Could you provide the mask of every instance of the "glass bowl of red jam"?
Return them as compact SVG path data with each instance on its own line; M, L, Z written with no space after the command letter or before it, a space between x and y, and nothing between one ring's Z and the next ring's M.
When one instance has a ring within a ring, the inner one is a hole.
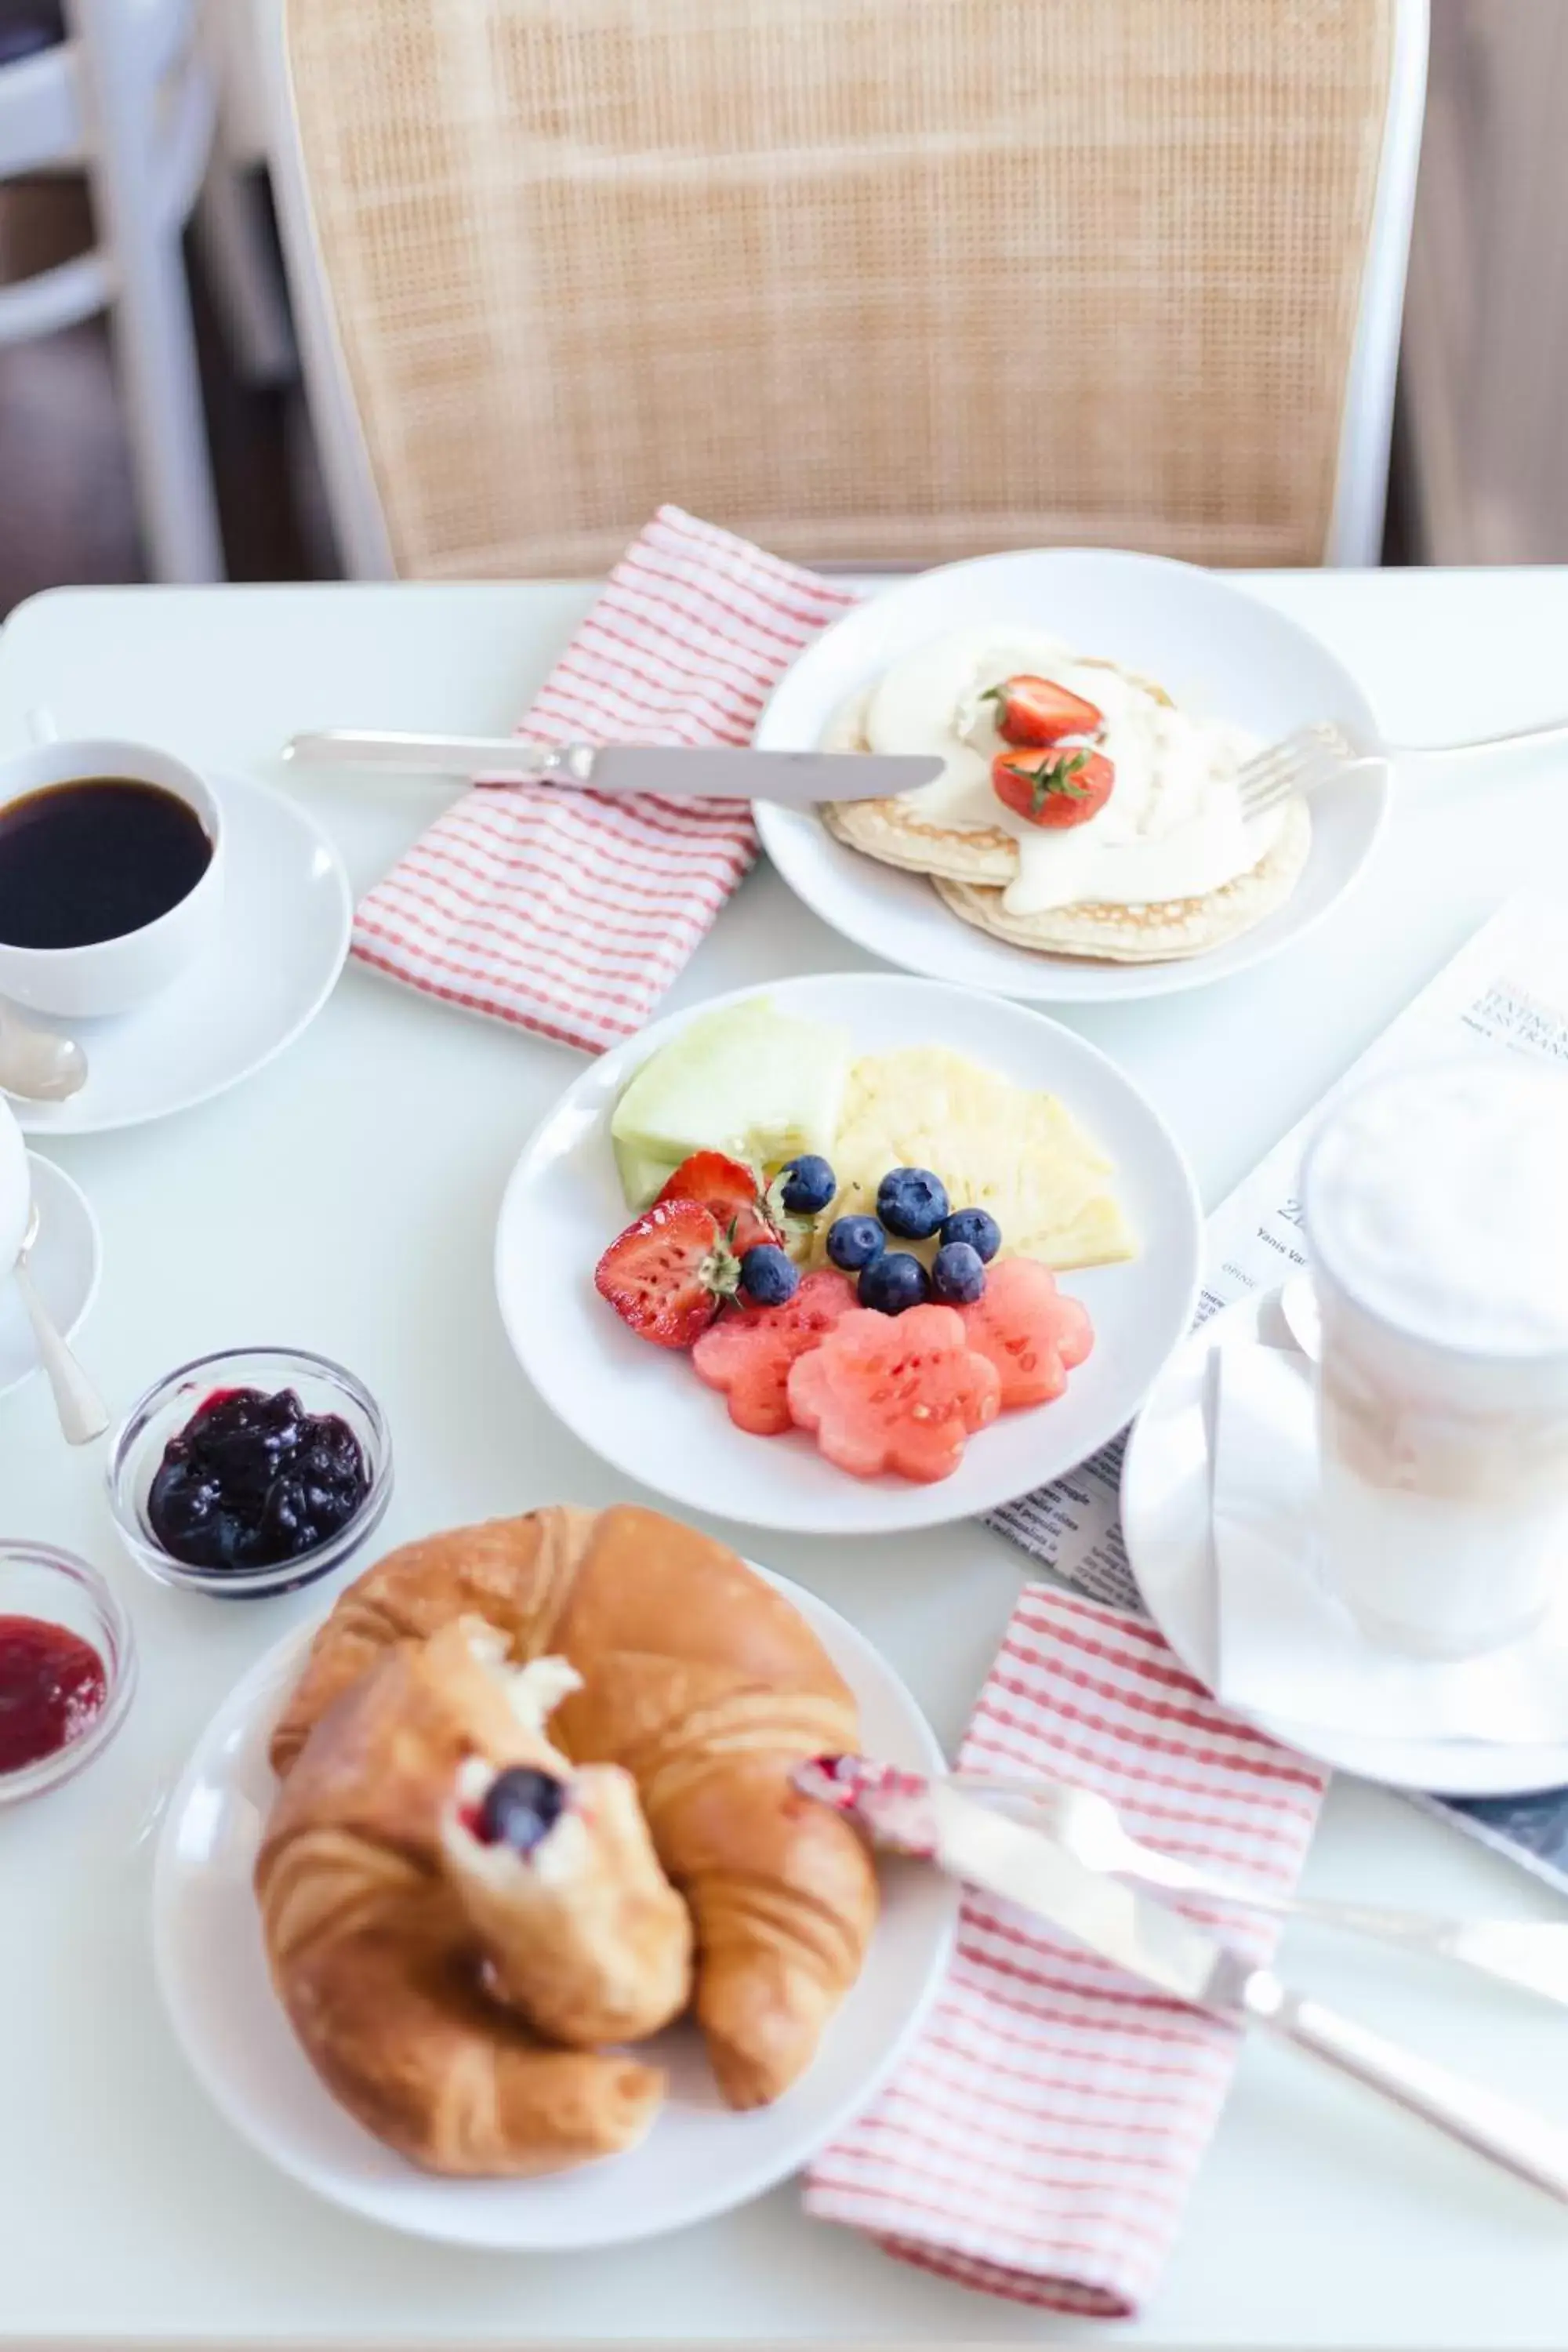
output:
M131 1704L137 1675L131 1622L110 1585L94 1567L68 1553L39 1543L0 1540L0 1804L39 1793L73 1775L98 1755L118 1731Z
M225 1598L263 1597L298 1590L334 1571L365 1542L384 1517L392 1489L392 1450L385 1420L374 1398L351 1372L322 1356L273 1347L219 1351L181 1367L141 1397L111 1440L107 1472L110 1505L121 1537L136 1562L162 1582Z

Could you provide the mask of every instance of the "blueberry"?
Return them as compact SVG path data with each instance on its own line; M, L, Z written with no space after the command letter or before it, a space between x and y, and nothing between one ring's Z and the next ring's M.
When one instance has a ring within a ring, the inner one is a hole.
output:
M826 1238L826 1253L832 1263L844 1271L856 1272L867 1266L884 1251L886 1237L882 1226L874 1217L863 1214L840 1217L829 1228Z
M877 1213L889 1233L910 1239L925 1239L935 1233L950 1213L949 1196L939 1178L927 1170L905 1167L891 1171L881 1180L877 1199Z
M800 1284L800 1272L783 1248L774 1244L757 1244L742 1255L740 1265L740 1285L751 1301L763 1306L781 1306L793 1297Z
M490 1785L479 1810L475 1833L484 1844L504 1843L524 1855L530 1853L548 1835L563 1809L567 1796L564 1784L553 1776L531 1767L513 1767L500 1772Z
M837 1180L829 1163L819 1155L806 1154L786 1162L780 1171L782 1206L789 1215L814 1216L828 1206L837 1190Z
M995 1219L983 1208L970 1207L956 1211L947 1217L940 1229L943 1244L967 1244L984 1264L994 1258L1001 1243L1001 1230Z
M931 1289L936 1298L949 1304L972 1304L984 1295L986 1281L984 1263L977 1250L963 1241L947 1242L937 1251L931 1268Z
M897 1315L927 1300L930 1284L924 1268L914 1255L902 1252L883 1252L861 1272L857 1290L860 1306L889 1315Z

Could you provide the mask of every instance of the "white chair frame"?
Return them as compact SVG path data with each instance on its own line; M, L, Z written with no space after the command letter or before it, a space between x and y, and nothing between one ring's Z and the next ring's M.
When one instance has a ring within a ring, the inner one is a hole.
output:
M181 236L201 186L214 128L214 87L195 46L195 0L63 0L68 40L0 69L0 180L49 170L80 170L88 181L97 241L90 251L0 290L0 346L34 340L104 310L109 313L147 558L154 578L166 583L211 583L225 573Z
M1405 278L1425 111L1429 36L1429 0L1397 0L1394 56L1371 236L1344 403L1333 509L1325 561L1337 568L1377 565L1383 540ZM260 0L270 165L306 387L342 564L350 578L371 581L395 577L391 550L326 286L295 122L285 35L285 0Z

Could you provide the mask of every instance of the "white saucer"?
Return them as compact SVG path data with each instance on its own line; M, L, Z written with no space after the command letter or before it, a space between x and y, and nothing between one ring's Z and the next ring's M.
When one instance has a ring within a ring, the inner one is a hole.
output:
M1212 1689L1216 1675L1210 1557L1209 1454L1204 1396L1205 1367L1213 1347L1235 1340L1288 1344L1277 1291L1241 1300L1206 1323L1173 1357L1151 1391L1125 1450L1121 1495L1121 1533L1142 1597L1163 1636L1187 1668ZM1284 1744L1324 1763L1370 1780L1448 1796L1505 1795L1568 1785L1568 1743L1510 1746L1356 1736L1281 1717L1258 1715L1257 1726Z
M563 1092L524 1150L504 1194L496 1243L497 1298L511 1346L547 1405L612 1466L672 1502L754 1527L826 1535L872 1535L945 1524L994 1509L1074 1468L1125 1427L1191 1320L1197 1296L1202 1213L1180 1149L1147 1102L1112 1062L1072 1032L1024 1006L896 974L796 976L684 1010L597 1058ZM946 1047L1023 1087L1055 1093L1113 1160L1117 1190L1141 1248L1133 1261L1064 1274L1061 1286L1089 1309L1095 1348L1058 1402L1004 1416L972 1439L954 1474L932 1485L850 1475L828 1463L802 1432L763 1439L740 1430L680 1356L637 1339L597 1296L592 1276L600 1255L630 1221L613 1159L608 1123L617 1097L634 1071L695 1016L745 997L767 998L779 1012L847 1025L857 1056L913 1046Z
M27 1155L34 1198L39 1210L39 1237L28 1262L34 1283L58 1328L68 1339L84 1320L96 1297L100 1272L100 1236L94 1212L76 1182L52 1163L31 1152ZM33 1334L18 1292L8 1276L0 1276L0 1398L32 1377L41 1368Z
M206 954L151 1005L122 1019L74 1026L90 1062L87 1086L65 1104L11 1103L19 1125L28 1135L82 1134L132 1127L193 1107L237 1085L282 1051L317 1014L340 974L349 946L353 905L346 875L336 849L309 814L293 801L239 776L210 776L227 829L226 895L218 940Z
M687 2226L755 2198L797 2169L871 2101L918 2032L945 1974L957 1922L958 1885L920 1864L884 1865L881 1916L861 1975L807 2074L777 2105L738 2116L723 2108L693 2029L679 2026L650 2046L671 2072L671 2095L640 2147L565 2175L521 2182L446 2180L418 2171L373 2138L334 2104L300 2051L269 1984L250 1874L275 1787L265 1754L268 1736L320 1617L292 1630L236 1687L205 1731L163 1818L153 1879L153 1949L160 1990L175 2034L200 2081L236 2130L284 2170L332 2202L405 2233L465 2246L558 2252L620 2243ZM858 1701L867 1751L925 1774L944 1769L939 1744L905 1686L859 1633L809 1591L771 1577L816 1632Z
M1109 657L1157 682L1194 711L1243 723L1270 743L1309 721L1339 719L1377 738L1376 719L1354 678L1326 648L1291 619L1215 573L1164 559L1109 550L1055 549L994 555L934 569L901 582L858 605L811 642L775 687L755 731L759 749L817 749L827 723L847 698L902 656L951 631L977 624L1042 628L1088 655ZM1391 782L1386 769L1359 773L1313 798L1313 843L1306 869L1286 904L1242 937L1205 955L1142 964L1100 962L1024 950L971 927L946 909L928 877L883 865L835 841L816 814L759 803L755 812L763 845L792 889L823 919L868 951L914 972L1017 998L1054 1003L1106 1003L1186 991L1247 970L1300 936L1340 900L1363 871L1387 819Z

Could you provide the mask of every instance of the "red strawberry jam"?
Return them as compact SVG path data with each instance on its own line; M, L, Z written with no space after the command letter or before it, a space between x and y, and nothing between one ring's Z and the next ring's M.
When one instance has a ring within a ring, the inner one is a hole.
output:
M25 1616L0 1614L0 1774L16 1772L54 1754L80 1737L102 1708L108 1692L104 1661L91 1644L62 1625Z

